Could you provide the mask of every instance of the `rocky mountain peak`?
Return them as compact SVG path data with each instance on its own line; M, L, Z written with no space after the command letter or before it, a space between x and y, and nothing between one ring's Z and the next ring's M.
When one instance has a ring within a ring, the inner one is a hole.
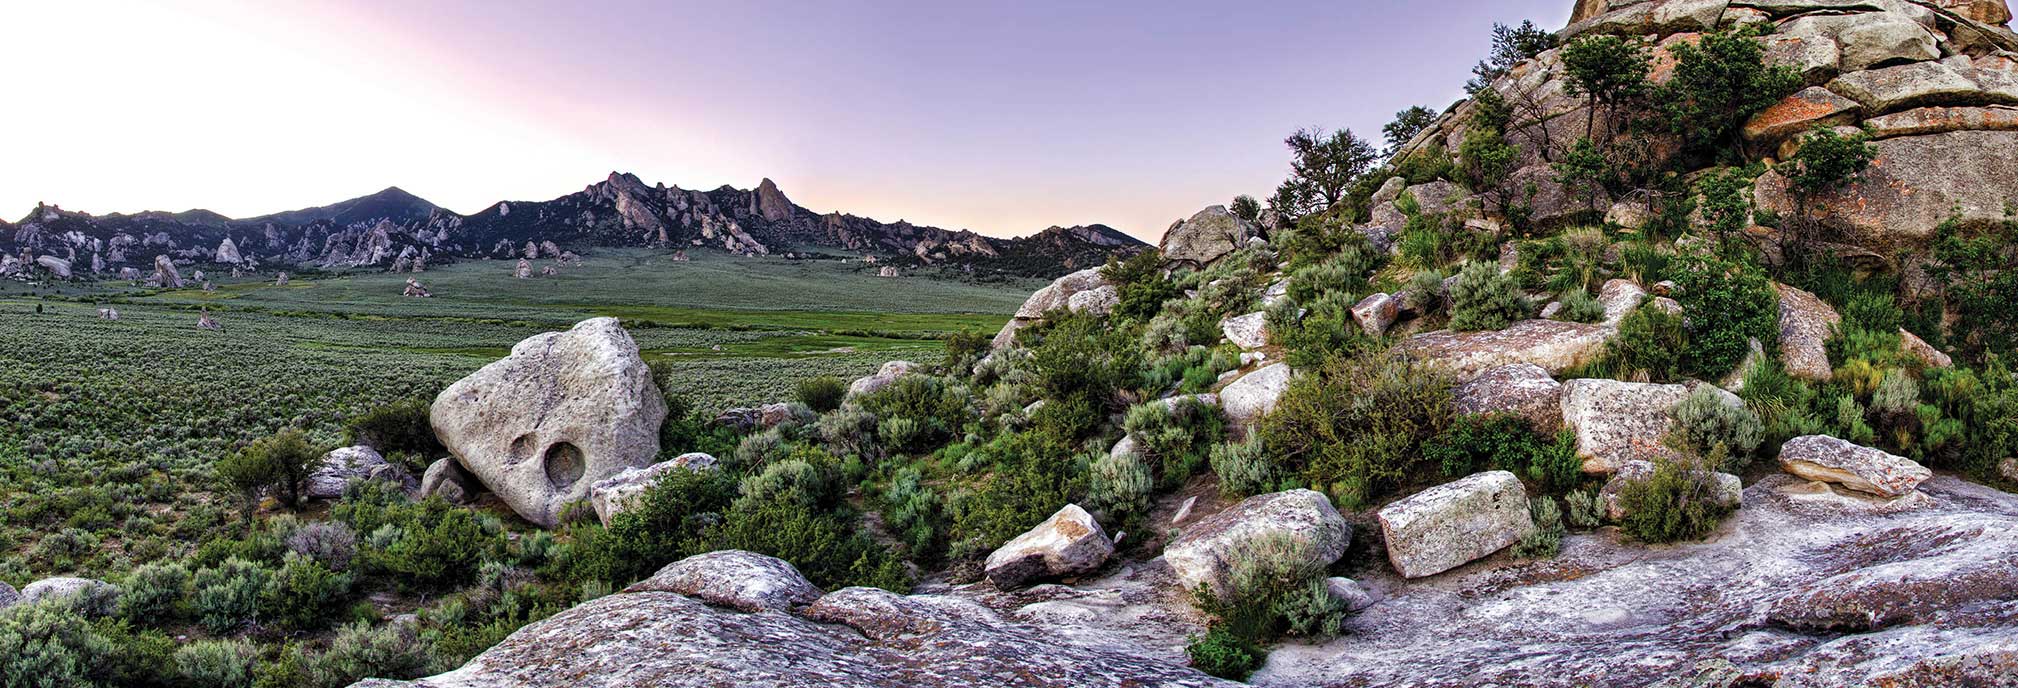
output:
M795 214L795 207L770 178L763 178L751 197L750 211L771 222L781 222L789 219Z

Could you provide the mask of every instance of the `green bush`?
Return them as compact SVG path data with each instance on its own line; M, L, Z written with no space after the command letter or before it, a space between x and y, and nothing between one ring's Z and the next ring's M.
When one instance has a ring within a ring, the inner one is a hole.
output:
M1187 480L1206 460L1211 447L1219 443L1225 434L1225 422L1217 407L1205 404L1194 398L1187 397L1168 402L1153 401L1131 407L1124 418L1123 428L1136 442L1136 450L1148 464L1154 467L1160 486L1171 487Z
M1736 135L1749 119L1802 87L1801 75L1791 67L1766 65L1764 45L1757 38L1760 32L1756 25L1708 32L1695 43L1680 43L1668 48L1676 64L1668 81L1656 89L1655 99L1665 116L1670 130L1684 142L1685 153L1698 156L1722 155L1737 158Z
M1004 434L975 452L977 461L985 461L994 469L951 493L946 509L951 518L951 555L957 559L985 556L1003 543L1039 523L1070 502L1074 503L1085 493L1088 467L1062 457L1081 456L1059 437L1036 431Z
M761 472L745 477L739 485L740 496L735 503L776 504L814 511L832 508L841 498L843 490L838 474L839 460L821 449L800 446L793 451L790 458L766 466Z
M1700 538L1714 530L1731 510L1715 502L1720 486L1713 473L1686 461L1661 460L1655 462L1655 469L1648 479L1627 482L1618 493L1618 500L1626 515L1620 526L1626 534L1643 542L1661 543Z
M1566 533L1561 512L1552 497L1542 496L1530 501L1531 517L1536 529L1515 543L1513 552L1516 557L1527 559L1552 559L1560 552L1562 539Z
M1483 261L1474 261L1463 266L1451 288L1452 309L1451 328L1461 331L1498 330L1529 316L1530 305L1513 276L1501 274L1495 264Z
M832 376L820 376L802 380L796 385L795 398L817 413L825 413L839 408L847 392L847 385L840 378Z
M1255 643L1234 634L1220 626L1212 626L1204 633L1191 639L1185 650L1193 667L1212 676L1243 682L1266 661L1266 650Z
M194 686L222 688L252 688L254 679L254 669L259 657L258 647L242 639L223 640L199 640L176 650L173 656L176 668L183 680Z
M437 497L416 503L406 503L402 497L373 493L342 502L332 513L355 531L370 534L360 557L369 573L391 574L395 583L403 589L418 590L435 589L468 579L482 561L501 557L506 550L505 537L495 519L487 522L472 511L453 507Z
M254 563L233 557L215 567L200 569L193 578L194 595L190 603L198 620L212 635L222 635L256 620L261 596L272 576L270 571Z
M1124 259L1111 256L1102 270L1102 276L1116 286L1118 302L1114 312L1121 317L1147 321L1162 310L1164 302L1179 295L1181 291L1168 277L1162 269L1160 253L1154 251L1143 251Z
M1227 558L1231 563L1224 590L1199 589L1193 591L1196 602L1211 621L1210 639L1215 632L1231 636L1213 642L1219 646L1199 647L1204 640L1193 642L1192 659L1199 666L1201 654L1217 657L1207 661L1238 674L1242 669L1239 653L1224 653L1225 648L1252 648L1256 665L1260 659L1260 648L1284 635L1324 639L1338 634L1347 613L1344 603L1329 593L1324 570L1307 551L1312 543L1285 535L1274 535L1239 543Z
M1219 488L1222 495L1229 498L1241 498L1270 491L1277 485L1279 479L1258 438L1251 438L1244 441L1217 445L1212 448L1209 461L1213 471L1219 479Z
M160 625L179 617L191 578L189 570L178 562L145 563L129 573L124 582L119 603L119 612L122 617L132 621Z
M260 617L296 630L313 630L321 628L336 619L349 594L353 581L352 575L333 572L314 559L290 552L279 570L270 578L261 595L259 606Z
M430 653L425 642L408 626L393 624L377 627L357 623L343 627L331 641L328 649L320 654L300 658L302 685L332 688L346 686L366 678L410 679L422 676L431 669Z
M1569 525L1582 529L1596 528L1601 524L1604 515L1596 493L1589 490L1576 490L1565 495L1564 501L1567 506L1566 518Z
M1705 385L1696 389L1671 411L1680 435L1689 449L1699 456L1719 455L1728 457L1720 470L1739 471L1747 466L1753 453L1764 439L1765 427L1759 416L1743 405L1733 407L1726 402L1724 394L1713 387Z
M1718 379L1732 371L1750 353L1750 341L1756 339L1769 345L1778 341L1778 296L1772 282L1758 266L1747 263L1726 261L1712 256L1696 255L1685 260L1677 278L1680 293L1677 298L1688 315L1683 328L1688 343L1681 362L1684 370L1702 379Z
M1682 358L1688 350L1689 343L1684 327L1684 318L1659 307L1641 306L1621 320L1618 333L1608 345L1600 365L1609 368L1612 376L1622 380L1664 382L1680 378L1682 370Z
M430 421L431 401L423 398L410 398L375 408L349 421L345 427L348 444L365 444L373 447L383 454L403 453L435 458L447 453L435 435Z
M1524 476L1550 493L1562 493L1582 481L1582 464L1575 451L1576 439L1573 432L1563 431L1553 436L1545 436L1535 432L1527 420L1508 414L1459 417L1443 431L1421 446L1423 457L1440 465L1445 477L1462 477L1481 470L1506 470Z
M735 549L770 555L791 563L815 585L828 590L854 586L879 587L903 594L910 591L908 576L898 558L864 532L852 513L813 512L785 502L756 502L739 500L718 525L707 530L695 552Z
M1445 429L1452 421L1449 375L1436 368L1397 357L1381 356L1366 360L1337 360L1320 372L1294 378L1273 412L1264 418L1259 431L1263 442L1289 470L1297 472L1309 483L1321 487L1344 507L1353 510L1409 480L1424 461L1418 447Z
M105 679L103 659L114 650L110 642L94 630L88 621L61 605L43 604L20 604L0 611L0 658L0 686L25 688L48 686L92 686Z
M970 416L970 396L967 388L945 378L923 375L906 375L875 392L859 396L854 403L879 419L878 430L897 430L901 437L883 437L885 444L900 452L916 451L951 439L963 426ZM892 426L891 421L899 419L909 421L909 425Z
M1563 292L1559 298L1562 308L1555 317L1559 320L1583 323L1596 323L1603 320L1605 313L1603 304L1580 286Z
M725 470L708 471L672 471L663 475L655 484L630 500L626 509L614 518L607 529L595 526L574 528L574 541L564 555L556 556L552 566L564 571L567 579L578 581L601 581L622 586L650 575L666 565L697 553L690 540L721 516L736 496L736 479Z
M1087 502L1111 527L1131 522L1147 514L1154 485L1153 473L1136 452L1124 452L1116 454L1102 454L1091 462Z
M317 467L323 453L309 444L305 435L300 430L290 429L257 441L248 447L221 460L214 467L214 473L229 487L246 499L248 516L262 492L272 488L283 502L291 506L300 504L308 475Z

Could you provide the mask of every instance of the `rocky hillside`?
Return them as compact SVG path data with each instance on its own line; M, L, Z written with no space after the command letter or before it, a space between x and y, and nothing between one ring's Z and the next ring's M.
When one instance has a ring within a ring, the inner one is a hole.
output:
M704 191L647 185L632 174L613 173L604 181L550 201L506 201L464 217L396 188L335 204L236 220L207 211L96 216L42 204L18 222L0 226L0 275L109 278L151 278L159 255L178 265L283 271L302 267L414 270L460 258L560 258L562 253L602 246L683 249L705 247L752 255L790 254L873 255L900 266L945 266L973 271L1048 276L1103 263L1109 255L1126 255L1145 247L1141 242L1104 225L1048 229L1028 237L1001 239L903 222L888 223L841 213L818 213L794 204L768 179L749 192L728 187Z

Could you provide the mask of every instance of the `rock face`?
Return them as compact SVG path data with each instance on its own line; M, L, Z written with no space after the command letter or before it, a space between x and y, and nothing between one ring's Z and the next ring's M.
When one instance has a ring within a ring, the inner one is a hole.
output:
M215 252L215 258L216 262L228 265L235 265L245 262L235 242L228 237L221 241Z
M1522 363L1536 365L1552 375L1598 358L1615 329L1601 325L1548 320L1524 320L1513 323L1507 329L1470 332L1440 330L1411 337L1399 346L1403 351L1448 370L1459 378L1470 377L1494 368Z
M592 485L589 492L591 503L600 521L606 526L610 525L617 515L626 510L628 502L655 485L660 478L672 471L687 470L692 471L713 470L717 465L717 459L707 453L686 453L672 460L643 468L627 468L613 476L596 482Z
M418 489L418 483L405 468L387 461L376 451L369 446L360 445L333 450L324 456L320 465L309 475L307 496L314 499L339 499L350 481L380 480L388 482L411 494Z
M1897 497L1909 494L1921 483L1931 477L1931 472L1923 466L1907 458L1824 435L1810 435L1790 439L1782 446L1779 461L1783 469L1790 473L1811 480L1840 484L1847 488L1885 497Z
M1832 329L1842 319L1835 310L1813 294L1793 287L1778 284L1780 344L1783 362L1787 372L1794 377L1824 382L1832 377L1833 369L1828 358L1826 344Z
M182 277L172 260L166 255L158 255L154 262L154 271L152 276L148 281L149 285L163 288L182 288L184 284Z
M1256 229L1222 206L1215 205L1200 211L1188 219L1173 224L1164 235L1159 247L1166 262L1190 264L1196 266L1208 264L1246 245L1249 239L1258 235Z
M882 389L904 376L920 370L922 366L906 361L891 361L885 363L877 373L852 380L849 386L847 396L852 397L873 393Z
M1269 336L1266 324L1266 312L1256 312L1226 319L1221 324L1222 331L1226 338L1235 345L1244 350L1258 349L1268 344Z
M1250 497L1218 513L1204 518L1188 527L1165 547L1163 557L1183 586L1190 590L1208 589L1214 594L1225 594L1234 557L1240 556L1244 547L1252 546L1267 538L1288 538L1301 544L1315 566L1326 566L1343 555L1351 540L1351 527L1322 493L1301 489Z
M418 493L421 498L439 496L451 504L466 505L475 503L483 490L481 482L471 475L453 458L444 458L432 463L424 473Z
M802 609L795 609L814 588L783 562L744 553L717 553L680 563L623 593L602 597L522 629L454 672L411 682L373 680L357 684L357 688L554 688L592 684L604 688L715 688L735 686L786 688L948 688L1129 686L1183 688L1232 688L1239 686L1172 663L1053 635L966 599L942 595L903 596L876 589L850 588L828 593Z
M1098 569L1114 551L1114 544L1091 515L1077 505L1068 505L1041 524L1006 543L986 558L985 575L997 588L1012 589L1036 580L1063 578L1086 574Z
M72 277L72 265L70 261L54 256L41 256L36 259L36 264L48 271L55 277L61 279L68 279Z
M1564 420L1562 407L1563 385L1555 381L1546 370L1534 364L1522 363L1490 369L1453 387L1453 406L1459 415L1512 414L1528 421L1535 430L1542 433L1553 433L1562 428Z
M1288 388L1293 372L1286 363L1274 363L1236 379L1217 393L1221 408L1227 418L1237 424L1248 425L1255 423L1272 410Z
M628 468L646 465L658 452L658 431L668 409L633 340L614 318L597 318L582 322L567 332L536 335L517 344L509 357L488 365L444 390L433 403L431 421L437 436L466 469L528 521L551 528L565 504L586 499L592 484Z
M1404 578L1416 578L1434 575L1489 555L1520 540L1534 529L1527 496L1519 479L1508 471L1489 471L1429 489L1393 503L1377 512L1391 564Z

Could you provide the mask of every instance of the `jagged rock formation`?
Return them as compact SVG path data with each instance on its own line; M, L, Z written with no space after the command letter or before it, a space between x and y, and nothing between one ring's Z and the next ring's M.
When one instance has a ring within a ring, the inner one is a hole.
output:
M1050 229L1022 238L1000 239L902 222L889 223L838 213L822 215L796 205L768 178L750 192L724 186L708 192L647 184L634 175L612 172L606 180L552 201L504 201L468 217L448 211L395 187L331 205L236 220L202 210L95 216L41 204L18 224L0 223L0 255L45 255L93 266L93 273L141 265L145 254L164 254L181 262L256 267L259 263L419 272L426 264L451 258L566 259L561 245L687 248L706 246L741 254L768 255L775 246L819 246L846 252L880 254L904 265L947 265L1046 277L1103 263L1110 254L1126 255L1148 248L1142 242L1103 225ZM0 262L0 275L21 272Z

